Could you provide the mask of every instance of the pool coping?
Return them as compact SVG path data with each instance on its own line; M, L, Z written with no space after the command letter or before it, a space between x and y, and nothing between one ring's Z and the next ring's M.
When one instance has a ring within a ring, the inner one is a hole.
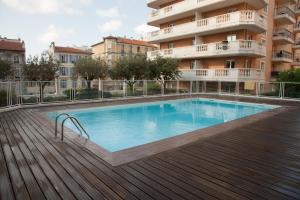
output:
M210 137L234 129L250 124L259 120L267 118L288 110L293 107L287 106L283 106L253 115L245 117L221 124L197 130L179 135L157 141L123 150L114 152L110 152L103 148L97 144L80 136L72 130L66 127L65 136L65 142L74 142L81 145L105 161L113 166L118 166L124 164L150 156L166 151L186 145L190 144L204 138ZM55 123L46 116L46 112L39 113L39 116L54 126ZM114 105L129 104L139 103L139 102L119 102ZM156 99L150 99L146 102L151 102L162 101ZM101 107L101 105L97 105L97 107ZM59 136L56 140L60 140Z

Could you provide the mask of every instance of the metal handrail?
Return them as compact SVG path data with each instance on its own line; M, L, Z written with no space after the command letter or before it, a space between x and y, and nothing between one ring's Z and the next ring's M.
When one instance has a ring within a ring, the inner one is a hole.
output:
M79 125L82 130L86 135L88 138L89 140L90 138L90 136L89 135L82 126L76 118L71 116L69 116L63 120L61 128L62 130L61 137L61 141L63 141L64 135L64 124L66 121L66 120L70 119L72 123L76 126L75 121L77 124L78 125Z
M55 137L57 137L58 131L58 119L62 116L72 117L68 114L66 113L62 113L60 114L56 117L55 124ZM72 118L71 120L76 127L80 132L81 137L82 136L82 132L80 128L79 128L77 124L75 124L75 123Z

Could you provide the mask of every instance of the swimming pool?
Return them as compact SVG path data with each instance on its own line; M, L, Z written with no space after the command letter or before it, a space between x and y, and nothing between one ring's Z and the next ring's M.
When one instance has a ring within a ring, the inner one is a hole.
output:
M263 112L275 108L275 106L258 104L242 103L227 101L203 99L186 99L134 104L112 106L60 111L47 113L49 118L53 120L60 113L67 113L77 118L89 134L92 141L110 152L114 152L130 148L172 137L197 130L228 122L237 119ZM69 122L65 122L67 127L78 133L77 129Z

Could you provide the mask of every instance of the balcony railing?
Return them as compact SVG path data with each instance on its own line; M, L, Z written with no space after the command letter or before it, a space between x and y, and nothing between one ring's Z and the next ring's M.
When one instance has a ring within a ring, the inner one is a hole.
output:
M231 56L234 55L255 56L262 57L266 55L266 48L260 43L256 41L248 40L243 40L239 41L235 41L231 42L226 41L214 43L204 44L177 48L160 50L156 51L149 52L149 58L153 58L157 56L164 56L169 57L180 58L213 57Z
M247 68L240 68L228 69L222 68L224 69L204 69L184 70L182 72L182 78L188 80L206 80L217 81L215 80L222 81L237 81L258 80L264 80L264 71L259 69Z
M185 0L160 9L155 10L154 9L150 15L149 23L154 22L158 20L163 19L167 17L174 16L179 14L186 13L192 11L194 11L201 8L206 8L210 7L210 9L214 9L214 5L224 5L224 7L229 6L232 4L237 3L237 1L233 1L215 0ZM266 5L266 0L246 0L246 2L250 4L254 7L257 8L261 8ZM239 2L245 2L245 0L244 0Z
M275 9L274 15L275 19L287 18L287 21L289 21L293 23L297 22L296 21L295 18L296 16L293 10L288 7L284 6L283 7L279 7Z
M290 42L290 43L294 43L295 37L293 33L286 29L276 29L278 30L274 30L273 35L273 40L286 40Z
M292 53L284 50L281 50L277 51L273 51L272 60L275 61L290 62L294 61L293 60L293 58Z
M255 11L251 10L242 10L244 11L239 11L203 19L188 23L163 29L149 33L149 41L157 41L166 39L179 37L204 33L202 34L208 33L211 31L216 31L228 28L237 27L238 25L243 26L251 27L255 26L256 29L252 29L260 33L266 31L266 21L264 17Z

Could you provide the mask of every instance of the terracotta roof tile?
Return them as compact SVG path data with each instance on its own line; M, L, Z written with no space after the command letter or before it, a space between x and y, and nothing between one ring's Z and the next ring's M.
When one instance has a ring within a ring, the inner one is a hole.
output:
M87 51L76 48L69 47L65 47L55 46L55 52L63 53L67 53L82 54L90 55L93 53L88 51Z
M19 41L18 42L14 41L12 41L4 39L0 39L0 50L18 51L25 52L25 49L23 45L23 42Z
M138 40L123 38L117 38L117 41L121 43L136 45L145 46L151 47L155 47L155 45L153 45L147 42L142 40Z

